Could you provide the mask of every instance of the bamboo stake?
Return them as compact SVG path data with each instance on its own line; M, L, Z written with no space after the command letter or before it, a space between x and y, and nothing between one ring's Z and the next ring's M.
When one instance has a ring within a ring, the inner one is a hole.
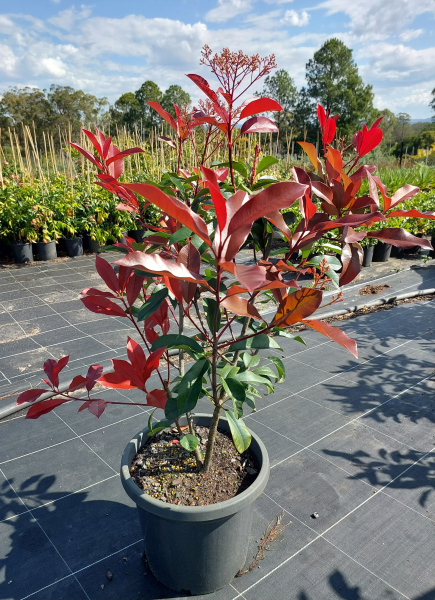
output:
M25 173L24 163L21 154L21 149L19 143L18 137L16 132L14 128L14 133L15 141L17 148L17 154L21 172L22 172L23 178Z
M14 164L14 166L16 177L17 175L17 171L16 160L15 156L14 145L12 135L10 128L8 128L10 140L11 147Z

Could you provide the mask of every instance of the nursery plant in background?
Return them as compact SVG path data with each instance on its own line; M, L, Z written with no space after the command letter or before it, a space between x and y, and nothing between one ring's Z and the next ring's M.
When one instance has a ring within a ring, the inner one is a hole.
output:
M215 92L201 76L189 75L207 97L199 109L190 114L175 106L176 120L155 103L151 103L175 131L178 171L165 173L160 182L120 182L124 157L139 150L135 147L120 153L102 133L85 132L95 148L95 155L75 144L75 148L98 168L98 184L118 196L120 210L139 217L145 228L141 244L130 238L114 246L124 255L112 264L97 256L95 266L106 287L83 289L82 303L94 313L128 319L136 332L126 341L127 360L113 359L113 371L103 374L101 365L92 365L85 376L75 376L66 391L59 390L59 375L70 357L46 361L44 367L52 397L31 405L26 418L37 418L67 402L78 401L79 408L100 416L111 402L93 391L97 382L106 388L137 389L144 393L143 405L153 408L147 424L128 445L122 459L121 480L138 507L149 565L158 579L175 590L197 594L214 591L229 582L245 561L254 501L267 484L269 466L266 449L259 438L248 431L242 416L256 408L257 399L274 391L275 385L285 379L284 362L270 350L279 349L279 337L293 338L288 329L299 322L339 344L357 357L356 343L339 329L314 318L317 309L341 300L340 287L354 280L361 268L363 239L377 239L399 247L431 245L399 228L374 229L375 223L386 223L390 216L435 218L433 211L410 215L396 207L419 190L408 184L390 196L371 165L363 165L363 159L383 138L378 122L355 133L352 153L333 148L337 117L318 107L324 157L319 158L312 143L300 142L314 168L309 172L294 166L291 180L259 186L260 151L252 165L236 164L232 152L236 139L254 132L275 131L273 121L258 114L281 109L274 100L256 97L237 104L250 85L276 67L274 57L261 58L225 50L215 55L205 46L203 60L220 82ZM262 259L250 266L238 263L238 251L250 238L255 240L260 222L264 229L271 224L287 243L286 258L277 262ZM181 146L197 126L203 133L202 152L197 154L198 165L187 169L182 163ZM144 222L138 196L160 214L158 227ZM309 256L314 244L320 245L323 238L325 246L341 249L341 262L329 254ZM292 231L282 213L297 203L301 218ZM18 404L37 401L48 389L30 389L19 396ZM212 165L215 148L225 145L228 162ZM277 310L271 319L260 311L263 302L274 302ZM333 285L338 291L326 305L322 293ZM198 404L211 406L211 414L194 413ZM368 195L357 197L364 180L368 180ZM300 274L311 275L310 285L300 285ZM154 411L160 410L160 421L154 422ZM183 552L173 540L183 540Z

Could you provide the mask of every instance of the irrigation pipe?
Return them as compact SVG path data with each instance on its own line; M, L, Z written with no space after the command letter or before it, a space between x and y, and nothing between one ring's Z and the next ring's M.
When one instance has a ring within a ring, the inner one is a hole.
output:
M398 301L435 293L435 288L428 288L426 289L413 291L375 300L368 303L359 304L327 312L320 315L315 319L320 320L333 317L356 312L364 308L368 308L385 305L392 304ZM39 397L36 401L23 403L19 405L11 404L0 410L0 420L37 403L48 399L57 395L55 392L47 392ZM59 392L65 392L69 386L67 382L59 386ZM178 355L178 349L168 351L170 356ZM102 372L106 374L114 371L111 369L106 369ZM310 318L305 319L310 321Z

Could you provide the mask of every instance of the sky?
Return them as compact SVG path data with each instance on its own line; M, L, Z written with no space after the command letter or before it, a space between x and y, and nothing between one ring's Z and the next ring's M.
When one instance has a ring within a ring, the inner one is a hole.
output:
M199 62L201 48L206 43L216 52L225 47L263 56L275 53L278 67L288 70L299 89L305 82L305 65L319 47L330 37L338 38L351 48L363 80L373 85L376 108L408 113L416 120L430 117L431 90L435 88L435 0L328 0L308 2L304 0L130 0L96 0L91 4L73 4L68 0L0 0L0 93L15 85L48 88L51 84L68 85L108 99L112 104L122 93L137 90L146 79L154 80L163 90L172 84L179 84L190 93L194 102L200 97L197 88L185 77L186 73L198 73L214 84L213 78Z

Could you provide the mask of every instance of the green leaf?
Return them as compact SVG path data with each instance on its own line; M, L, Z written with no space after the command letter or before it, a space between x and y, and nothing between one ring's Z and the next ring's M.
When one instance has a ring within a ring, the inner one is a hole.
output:
M172 245L181 241L183 241L192 235L192 231L188 228L185 226L183 226L173 234L172 235L169 240L168 245Z
M336 271L341 269L342 265L340 261L334 256L328 255L317 255L310 259L306 264L315 265L313 266L319 267L320 263L325 260L330 269Z
M237 419L233 411L224 409L230 428L234 444L238 452L241 454L249 448L251 441L251 436L243 420Z
M148 420L148 436L152 436L161 431L167 428L171 427L171 423L166 419L160 421L155 423L153 426L152 421L152 420L154 413L156 409L154 409L150 415L149 419Z
M198 446L199 442L198 438L195 435L191 434L186 434L180 439L180 443L183 447L183 448L189 452L193 452L196 448Z
M339 275L336 271L331 268L326 272L326 273L328 277L332 280L332 284L333 284L335 288L340 289L339 280Z
M225 390L229 397L234 399L235 401L243 403L246 398L246 392L245 388L242 383L239 382L239 380L230 377L224 378L221 377L221 382Z
M107 245L100 249L100 253L101 252L113 251L125 254L127 254L128 250L126 248L114 246L115 245Z
M299 342L305 345L306 345L306 342L299 336L295 336L286 331L286 330L277 328L276 335L277 336L279 336L289 338Z
M239 367L235 366L232 365L227 363L221 370L219 374L221 378L234 377L237 373L239 371Z
M258 174L273 165L279 163L279 161L277 158L270 156L265 156L259 161L256 173Z
M251 371L245 371L238 374L238 381L252 385L265 385L270 391L274 391L274 387L269 379L266 377L261 376Z
M177 406L179 415L182 415L194 409L199 398L202 388L202 381L203 377L209 368L209 362L205 359L200 359L188 370L181 380L178 387Z
M273 357L268 357L268 359L275 365L278 375L277 383L281 383L285 381L286 376L285 367L283 361L278 357L271 356Z
M216 301L214 298L203 298L203 303L207 322L210 332L214 332L215 322L215 316L217 312L216 325L216 331L219 331L220 327L221 317L221 313Z
M261 376L270 378L277 379L277 375L267 366L260 366L260 367L253 369L252 372L256 374Z
M169 178L171 182L175 185L178 190L179 190L183 197L185 196L185 189L181 180L176 177L170 176Z
M165 416L171 423L175 421L180 416L178 409L177 398L173 396L170 396L167 400L165 406Z
M243 162L239 161L233 161L232 163L233 169L239 173L244 177L247 178L248 176L248 170L246 166ZM222 167L230 167L230 163L228 162L222 162L217 166Z
M166 287L152 294L144 304L140 307L139 312L137 318L138 321L143 321L150 317L160 306L168 295L168 291Z
M273 337L271 337L266 334L259 334L259 335L251 337L241 341L237 341L230 346L230 351L238 351L250 349L261 349L274 348L282 350Z
M198 342L189 337L184 335L174 334L168 334L160 337L152 343L151 350L153 351L159 348L167 347L168 348L190 349L194 352L200 354L203 352L202 348Z
M245 364L246 368L256 367L259 363L261 359L261 357L257 355L252 355L247 352L244 352L242 356L244 364Z
M191 240L192 244L196 247L200 254L203 254L209 247L200 237L195 234L192 238Z

